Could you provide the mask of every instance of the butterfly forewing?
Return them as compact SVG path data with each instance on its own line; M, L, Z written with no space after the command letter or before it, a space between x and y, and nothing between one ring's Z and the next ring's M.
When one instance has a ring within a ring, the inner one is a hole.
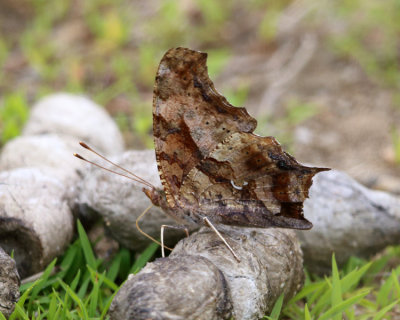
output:
M226 99L217 92L208 76L206 62L207 54L183 48L176 48L168 51L161 60L156 79L153 102L153 126L156 154L160 175L169 205L174 207L182 182L192 169L212 151L221 142L228 136L235 132L252 132L256 126L256 120L250 116L244 108L236 108L229 104Z

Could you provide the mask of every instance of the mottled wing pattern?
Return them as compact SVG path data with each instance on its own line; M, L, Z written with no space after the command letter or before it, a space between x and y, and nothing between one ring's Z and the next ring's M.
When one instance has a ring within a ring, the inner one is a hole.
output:
M302 229L309 229L313 225L303 217L303 202L308 196L308 191L312 183L312 178L316 173L330 169L309 167L300 164L291 156L283 151L279 143L272 137L261 137L251 133L240 132L232 134L216 147L213 151L190 172L183 182L181 190L181 206L196 211L201 216L207 216L212 222L225 224L254 227L266 227L271 226Z
M161 179L169 206L173 208L176 206L182 183L191 170L195 167L215 149L218 144L233 133L238 132L252 132L256 126L256 120L249 115L245 108L236 108L229 104L226 99L217 92L208 76L206 62L207 54L183 48L176 48L168 51L161 60L156 77L153 100L153 129L157 162Z

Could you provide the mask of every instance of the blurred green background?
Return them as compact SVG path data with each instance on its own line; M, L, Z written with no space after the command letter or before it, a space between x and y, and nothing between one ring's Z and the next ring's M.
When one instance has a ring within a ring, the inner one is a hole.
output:
M165 51L172 47L183 46L208 52L210 77L216 82L217 87L233 105L245 105L259 120L259 133L275 135L290 151L295 151L295 128L307 121L329 116L329 108L337 109L335 105L306 98L290 97L290 87L281 95L289 97L272 101L263 113L264 92L275 85L274 81L264 82L252 76L252 70L264 66L272 58L279 59L281 50L303 40L304 35L310 34L317 39L318 46L308 64L327 54L333 58L325 64L333 73L340 69L338 61L361 68L368 80L376 87L390 93L386 140L388 165L400 164L400 129L396 122L399 118L400 102L399 50L400 46L400 2L396 0L381 1L377 0L295 1L229 0L225 1L201 0L162 1L92 0L88 1L0 0L0 144L18 135L28 117L30 106L44 95L60 91L85 94L106 108L115 119L123 132L128 147L141 148L152 147L151 118L152 87L158 63ZM290 59L285 60L286 73L278 73L277 92L281 89L279 82L290 76ZM331 86L328 76L320 82L321 91ZM335 161L324 159L323 153L316 160L335 166ZM302 53L293 48L289 56ZM299 157L312 162L300 153ZM331 97L334 102L341 97Z

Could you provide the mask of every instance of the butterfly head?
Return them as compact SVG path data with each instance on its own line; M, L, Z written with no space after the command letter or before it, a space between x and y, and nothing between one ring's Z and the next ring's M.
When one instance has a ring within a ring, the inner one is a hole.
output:
M148 188L144 187L142 190L148 198L149 198L153 205L163 208L167 205L167 203L164 191L160 189L154 188Z

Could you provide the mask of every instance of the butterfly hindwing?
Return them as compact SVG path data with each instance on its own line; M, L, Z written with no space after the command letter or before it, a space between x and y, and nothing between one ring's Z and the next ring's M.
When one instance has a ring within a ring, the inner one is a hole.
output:
M192 209L218 223L258 227L276 226L303 229L311 228L312 224L303 217L303 202L308 196L308 191L312 183L312 177L318 172L325 169L304 166L300 164L292 157L283 151L279 143L272 137L262 137L249 133L234 133L222 143L192 170L184 181L181 190L181 205L186 206L194 204Z

